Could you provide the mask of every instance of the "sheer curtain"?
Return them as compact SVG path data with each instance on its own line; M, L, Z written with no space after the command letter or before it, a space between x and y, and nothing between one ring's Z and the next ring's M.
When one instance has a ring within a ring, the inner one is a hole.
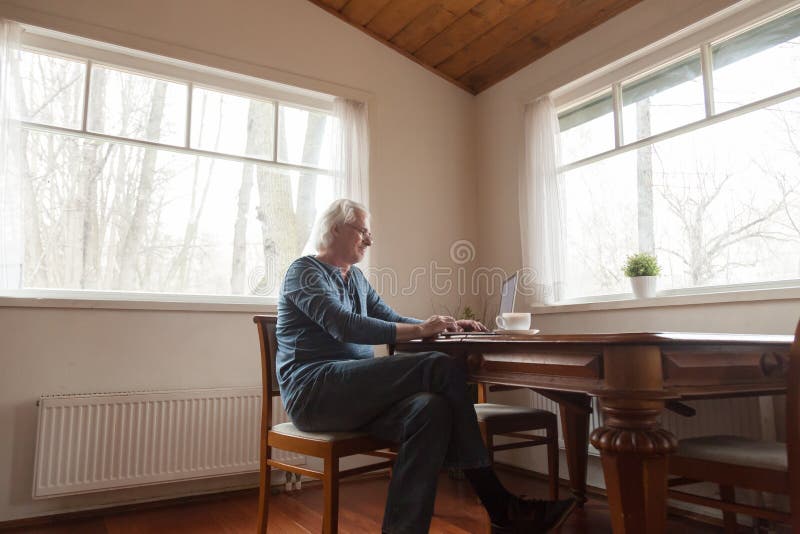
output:
M341 98L337 98L334 103L334 114L339 120L340 128L335 149L335 167L338 176L336 192L338 198L348 198L369 206L369 138L366 103Z
M519 182L520 215L522 246L523 272L521 283L528 296L533 296L533 303L548 304L564 298L565 258L564 197L562 176L557 171L560 160L559 129L556 112L551 98L546 96L526 105L524 113L525 129L524 165Z
M21 28L17 23L0 18L0 289L18 289L22 283L22 261L23 257L21 184L20 165L19 124L15 109L17 98L22 96L15 93L15 82L18 74Z

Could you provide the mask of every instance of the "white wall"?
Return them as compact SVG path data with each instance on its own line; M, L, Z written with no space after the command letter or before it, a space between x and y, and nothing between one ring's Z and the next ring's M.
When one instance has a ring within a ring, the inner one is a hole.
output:
M371 120L371 205L376 243L372 255L373 266L394 268L403 282L414 267L435 260L448 265L450 243L458 238L477 240L473 96L441 79L305 0L238 0L232 3L213 0L71 0L67 2L13 0L0 2L0 16L145 51L346 96L368 94ZM31 490L37 397L50 393L256 385L260 383L257 340L250 313L23 308L0 308L0 429L0 521L101 505L255 483L253 476L112 492L92 496L32 501ZM426 295L386 296L401 313L428 317L434 305L455 306L454 296L431 298Z

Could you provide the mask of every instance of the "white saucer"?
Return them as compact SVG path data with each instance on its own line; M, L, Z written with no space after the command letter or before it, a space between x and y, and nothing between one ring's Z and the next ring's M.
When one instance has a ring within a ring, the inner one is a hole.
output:
M539 334L540 330L539 329L517 330L510 330L498 329L494 331L499 334L508 334L531 335Z

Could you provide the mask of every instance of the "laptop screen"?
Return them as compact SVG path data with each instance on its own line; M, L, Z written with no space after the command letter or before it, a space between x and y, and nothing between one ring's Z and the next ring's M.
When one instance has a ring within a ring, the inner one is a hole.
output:
M516 293L517 281L517 274L515 273L505 280L502 285L501 292L499 314L513 312Z

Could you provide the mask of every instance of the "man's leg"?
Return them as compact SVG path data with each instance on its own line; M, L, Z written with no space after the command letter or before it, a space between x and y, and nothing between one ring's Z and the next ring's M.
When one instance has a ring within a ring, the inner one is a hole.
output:
M440 395L429 393L417 393L396 404L370 423L367 428L372 435L400 444L390 483L383 522L382 531L389 534L420 533L428 532L434 506L438 475L448 449L452 424L452 411L447 401Z
M351 360L324 364L304 392L302 407L294 406L290 416L300 429L310 431L346 431L360 429L404 399L418 393L433 393L441 395L451 407L453 420L450 443L445 466L464 469L487 466L491 463L482 440L473 404L466 387L466 368L463 361L439 352L413 353L363 360Z
M569 500L552 503L525 501L513 497L505 491L490 466L490 460L481 437L472 401L468 395L466 385L466 369L464 362L442 353L429 352L413 354L400 354L389 357L328 363L323 366L304 392L303 408L290 414L299 428L310 431L331 431L369 428L369 423L376 420L406 399L419 393L432 393L442 396L450 407L452 420L444 465L464 469L468 479L489 512L493 524L506 528L497 532L545 532L548 526L564 517L573 504ZM407 456L399 459L394 469L404 469ZM425 480L435 493L435 478ZM387 511L393 504L393 491L387 503Z

